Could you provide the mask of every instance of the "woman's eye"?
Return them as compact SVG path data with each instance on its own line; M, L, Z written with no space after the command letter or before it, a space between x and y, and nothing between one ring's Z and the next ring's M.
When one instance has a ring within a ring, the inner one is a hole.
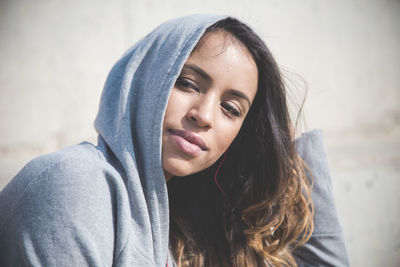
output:
M226 103L222 103L221 105L225 111L226 110L231 116L238 117L242 116L241 115L241 114L240 110L233 106L233 105Z
M199 91L199 89L194 82L193 82L186 78L180 77L176 80L176 86L181 89L185 90L190 89L192 89L196 91Z

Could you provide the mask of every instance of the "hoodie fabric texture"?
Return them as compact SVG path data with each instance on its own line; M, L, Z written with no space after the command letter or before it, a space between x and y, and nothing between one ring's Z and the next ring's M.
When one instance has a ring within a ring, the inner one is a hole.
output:
M95 126L98 133L98 145L84 143L66 148L54 153L36 158L26 165L0 193L0 266L156 266L175 265L168 250L169 220L168 194L161 162L161 146L162 122L170 91L179 75L183 65L207 27L225 17L208 15L193 15L169 21L161 25L131 48L113 67L106 81ZM312 169L315 177L314 202L316 207L315 230L311 241L294 252L300 264L307 266L348 266L341 227L336 217L331 190L328 168L322 146L320 131L311 131L296 141L297 149Z

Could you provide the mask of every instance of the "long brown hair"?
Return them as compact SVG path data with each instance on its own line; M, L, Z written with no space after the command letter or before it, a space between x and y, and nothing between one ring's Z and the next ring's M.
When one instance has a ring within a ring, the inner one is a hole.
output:
M248 26L233 18L226 18L209 27L202 38L217 31L225 31L245 45L255 60L259 72L257 93L249 112L238 135L224 155L211 167L199 173L184 177L177 177L168 182L171 220L170 225L170 248L178 266L297 266L291 251L297 246L302 244L308 240L313 230L313 214L310 193L310 185L305 173L306 166L297 154L291 137L290 120L286 100L285 88L279 69L270 52L263 42ZM222 191L217 186L213 179L219 168L217 179Z

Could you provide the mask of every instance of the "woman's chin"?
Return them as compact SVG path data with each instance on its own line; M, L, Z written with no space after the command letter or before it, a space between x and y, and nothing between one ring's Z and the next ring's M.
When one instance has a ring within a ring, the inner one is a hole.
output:
M178 177L187 176L195 173L201 170L201 169L197 170L191 163L184 160L174 158L172 159L163 159L163 168L165 176L165 177L167 181L173 177L177 176Z

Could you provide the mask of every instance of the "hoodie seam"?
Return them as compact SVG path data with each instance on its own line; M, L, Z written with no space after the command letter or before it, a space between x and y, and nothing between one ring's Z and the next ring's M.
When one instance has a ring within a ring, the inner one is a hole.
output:
M129 232L120 251L116 257L115 264L119 264L118 263L122 254L126 248L127 246L128 240L129 242L129 238L131 235L132 230L129 226ZM104 161L109 164L107 160L105 160L104 155L97 149L95 149L97 153L98 158L103 161ZM141 251L137 249L136 250L150 263L152 263L152 261Z
M309 238L322 237L326 237L335 236L342 235L345 233L342 231L338 232L330 233L321 233L311 234L313 235Z
M131 236L131 232L132 232L131 228L129 228L129 233L120 252L119 252L115 262L115 265L118 265L119 262L122 254L126 248L128 243L129 237ZM139 252L147 262L153 264L153 262L141 251L137 249L134 249Z

